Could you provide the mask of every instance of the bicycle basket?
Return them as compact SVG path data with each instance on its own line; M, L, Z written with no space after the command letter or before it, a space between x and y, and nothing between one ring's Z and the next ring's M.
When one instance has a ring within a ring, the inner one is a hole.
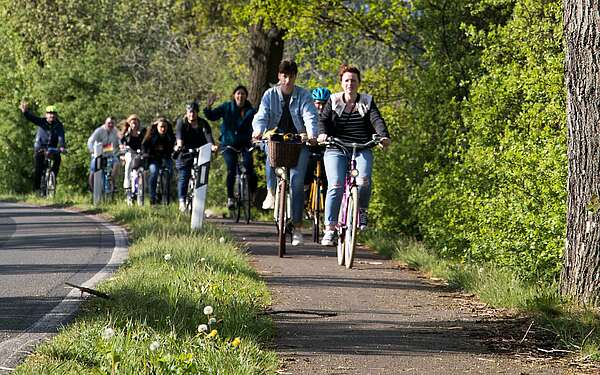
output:
M292 168L296 166L298 162L299 156L303 146L302 142L294 141L287 141L270 139L268 143L268 155L271 166L275 168L280 167Z

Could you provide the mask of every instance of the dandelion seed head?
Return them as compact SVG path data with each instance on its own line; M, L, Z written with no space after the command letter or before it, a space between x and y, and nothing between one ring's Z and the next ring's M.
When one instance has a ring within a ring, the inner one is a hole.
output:
M153 341L150 345L149 347L150 351L154 352L155 351L160 347L160 343L157 341Z
M216 318L212 317L211 317L208 322L209 325L213 325L216 324Z
M171 254L169 253L168 253L164 255L164 260L167 261L171 260L172 258Z
M200 333L207 332L208 330L208 326L205 324L200 324L198 327L198 332Z
M102 338L105 340L109 340L115 335L115 331L110 327L106 327L103 331L102 334Z
M224 237L220 237L219 239L219 243L223 244L224 242L225 244L225 238Z
M210 306L205 306L203 311L205 315L211 315L213 313L213 309L212 306L208 305Z

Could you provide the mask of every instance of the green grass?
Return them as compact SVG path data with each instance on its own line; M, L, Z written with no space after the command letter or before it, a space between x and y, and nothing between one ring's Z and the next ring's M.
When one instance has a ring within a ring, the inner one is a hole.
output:
M189 230L189 217L178 213L175 206L132 208L120 204L101 206L100 211L109 215L129 229L130 237L129 258L120 270L96 288L112 296L109 300L91 298L85 302L81 312L73 323L64 328L54 339L42 345L16 370L15 374L96 374L101 373L156 374L186 373L201 374L273 374L278 366L276 354L263 348L270 344L273 334L272 321L260 313L270 304L270 296L264 283L248 264L243 249L224 232L207 223L200 233ZM75 205L81 209L89 209L87 197L57 196L53 205ZM49 203L44 199L29 196L16 198L33 203ZM199 325L208 324L211 317L215 319L206 332L199 332ZM214 311L208 316L204 314L204 306L212 306ZM207 333L216 330L212 337Z
M600 317L597 309L576 306L560 296L557 282L528 282L520 279L508 269L497 267L491 264L467 264L441 258L433 251L427 248L421 243L412 239L383 232L371 231L364 234L364 240L368 246L381 253L429 276L446 280L449 286L458 289L476 294L480 300L493 307L513 309L517 313L531 315L540 326L554 335L556 344L560 349L574 352L585 358L600 360Z

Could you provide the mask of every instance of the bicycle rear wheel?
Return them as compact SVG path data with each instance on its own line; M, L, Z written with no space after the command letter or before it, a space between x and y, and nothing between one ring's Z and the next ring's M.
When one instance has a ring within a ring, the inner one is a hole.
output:
M322 212L321 208L322 204L322 186L321 181L317 179L313 181L313 183L311 186L311 206L313 226L313 240L315 243L319 243L320 237L321 218Z
M245 176L241 179L240 186L240 196L241 210L243 211L246 224L249 224L251 217L251 212L250 197L248 180Z
M46 197L50 197L50 198L54 197L56 188L56 177L54 171L50 170L47 171L46 184L46 191L45 193Z
M358 188L354 185L350 190L350 195L348 201L348 206L346 212L346 231L344 240L345 244L344 246L345 252L345 265L348 269L352 267L353 263L356 244L358 221Z
M278 232L278 241L279 239L278 253L279 257L284 257L286 250L286 233L287 235L286 226L287 226L286 219L286 196L287 182L284 178L279 181L277 195L278 198L276 203L278 212L277 218Z
M144 205L144 197L145 187L144 176L142 171L138 171L137 174L137 182L136 195L137 203L140 207Z
M164 205L168 205L170 202L170 187L169 174L164 171L160 174L161 190L161 203Z

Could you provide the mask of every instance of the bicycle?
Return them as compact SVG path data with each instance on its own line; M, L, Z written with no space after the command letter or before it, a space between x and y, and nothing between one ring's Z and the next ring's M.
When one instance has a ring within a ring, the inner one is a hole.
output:
M44 197L50 198L54 197L56 190L56 174L54 170L55 168L56 159L62 151L58 148L54 147L48 147L38 151L44 153L44 161L42 171L40 187L40 195Z
M156 191L157 197L157 201L167 206L170 202L171 196L171 187L170 178L171 172L167 164L165 159L160 160L160 166L158 170L158 175Z
M310 186L309 193L306 203L306 210L308 218L312 221L313 227L312 234L314 242L319 243L320 239L320 231L324 207L324 203L325 179L322 173L322 163L323 154L321 150L315 150L314 147L311 151L310 158L315 161L315 167L313 171L313 175Z
M130 188L128 189L126 198L128 206L132 206L134 199L139 206L143 206L144 202L145 183L143 158L142 155L141 150L133 150L126 146L126 152L130 153L131 161L131 171L129 184Z
M344 185L344 191L340 208L337 229L338 238L337 249L337 255L338 265L345 265L346 268L352 268L354 257L359 219L359 202L357 178L359 173L356 167L356 151L361 149L370 148L376 145L380 142L380 137L374 136L372 140L364 144L354 143L346 143L337 138L329 137L324 144L339 148L348 158L347 170Z
M274 216L278 233L278 253L279 257L283 257L286 252L286 237L289 233L291 242L294 228L291 218L290 181L290 169L296 166L303 144L297 135L279 134L274 134L270 137L268 150L270 163L275 169L275 173L277 177L277 185L275 197L275 203Z
M200 154L204 146L192 149L186 149L175 152L173 157L176 158L179 152L181 160L193 160L190 176L188 183L187 195L184 197L185 203L185 212L192 213L195 191L199 186L204 185L208 182L208 163L201 164L200 158Z
M228 145L224 148L232 150L238 154L234 187L234 197L235 205L233 209L236 220L235 221L237 224L240 220L242 212L243 212L246 224L249 224L251 217L251 199L249 179L245 165L244 167L243 151L247 151L251 153L256 148L253 146L246 149L237 149Z
M93 203L96 204L102 200L107 201L111 201L114 199L115 187L112 172L113 172L114 156L112 146L103 148L101 143L97 142L95 145L95 151L100 151L95 153L96 156L94 160L95 166L95 172L93 178ZM97 181L96 177L102 178Z

